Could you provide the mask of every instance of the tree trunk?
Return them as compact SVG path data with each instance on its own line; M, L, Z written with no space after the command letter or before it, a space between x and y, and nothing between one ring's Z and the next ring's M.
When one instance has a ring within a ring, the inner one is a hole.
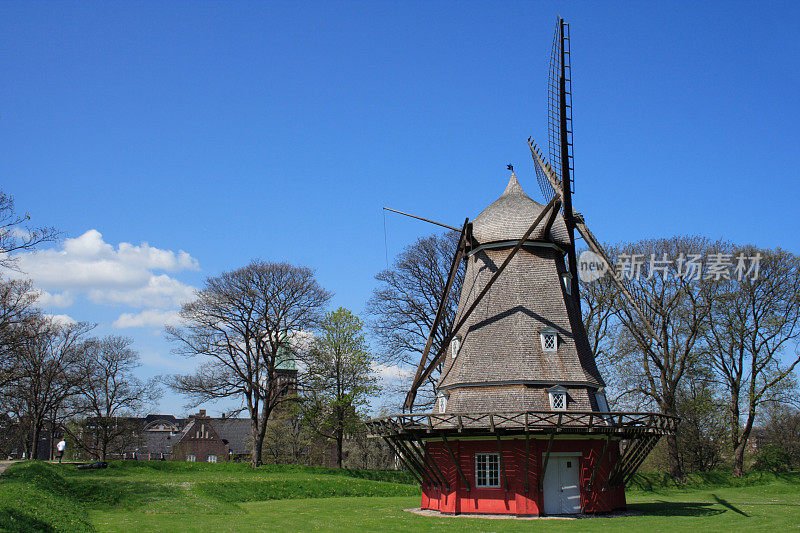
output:
M751 433L755 416L755 407L753 404L749 410L746 424L741 433L740 439L734 451L734 456L733 475L736 477L742 477L744 474L744 457L750 433Z
M339 430L336 437L337 447L337 467L342 470L343 466L343 431Z
M40 437L41 429L41 422L34 422L32 430L32 440L31 442L29 459L38 459L38 446Z
M258 417L251 417L251 433L253 440L253 446L251 452L251 467L255 468L261 465L262 461L263 439L259 439L260 430L258 422Z
M684 480L684 475L681 463L679 447L677 436L676 434L671 434L666 437L670 475L675 480L682 483ZM666 405L662 407L664 413L673 416L677 416L677 407L674 405Z
M251 467L255 468L261 466L263 461L262 462L263 441L259 441L256 436L254 443L251 455Z

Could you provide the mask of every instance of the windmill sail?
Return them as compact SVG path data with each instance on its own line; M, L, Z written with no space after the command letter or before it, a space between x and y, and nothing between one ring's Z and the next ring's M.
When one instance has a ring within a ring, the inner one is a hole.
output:
M569 177L570 191L574 193L573 163L572 104L571 69L569 26L559 17L556 25L551 52L548 82L548 134L550 162L559 181L563 181L565 174ZM566 161L561 145L566 138ZM562 108L564 112L562 121Z

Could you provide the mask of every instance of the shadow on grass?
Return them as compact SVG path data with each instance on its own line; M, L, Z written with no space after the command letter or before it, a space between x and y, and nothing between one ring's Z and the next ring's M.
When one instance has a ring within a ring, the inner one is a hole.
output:
M747 517L751 516L737 508L724 499L719 498L716 494L712 494L712 495L716 502L725 507L743 516Z
M724 513L726 510L714 509L712 503L700 502L671 502L661 500L652 502L632 504L627 507L637 510L648 516L675 516L702 517L718 515Z
M19 532L21 533L33 531L42 532L55 532L56 530L49 524L27 514L11 509L0 510L0 530L16 533Z

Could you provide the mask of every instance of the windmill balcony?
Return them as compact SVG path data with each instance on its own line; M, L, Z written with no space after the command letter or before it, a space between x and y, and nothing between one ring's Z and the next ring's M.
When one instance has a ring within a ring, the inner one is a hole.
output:
M678 418L655 413L579 411L517 411L513 412L433 413L409 413L392 415L371 420L367 424L371 436L383 438L422 485L421 507L447 514L473 513L512 514L523 516L570 513L601 513L625 508L624 486L662 435L674 435Z

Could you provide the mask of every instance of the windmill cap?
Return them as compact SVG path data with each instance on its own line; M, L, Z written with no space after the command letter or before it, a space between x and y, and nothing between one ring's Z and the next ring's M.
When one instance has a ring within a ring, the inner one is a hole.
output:
M473 234L479 243L483 244L501 241L518 240L523 237L530 226L543 211L545 206L531 199L523 190L515 174L512 172L507 187L499 198L482 211L473 221ZM535 241L552 242L561 245L569 246L569 237L563 217L559 212L549 232L545 235L546 220L542 220L527 240Z

